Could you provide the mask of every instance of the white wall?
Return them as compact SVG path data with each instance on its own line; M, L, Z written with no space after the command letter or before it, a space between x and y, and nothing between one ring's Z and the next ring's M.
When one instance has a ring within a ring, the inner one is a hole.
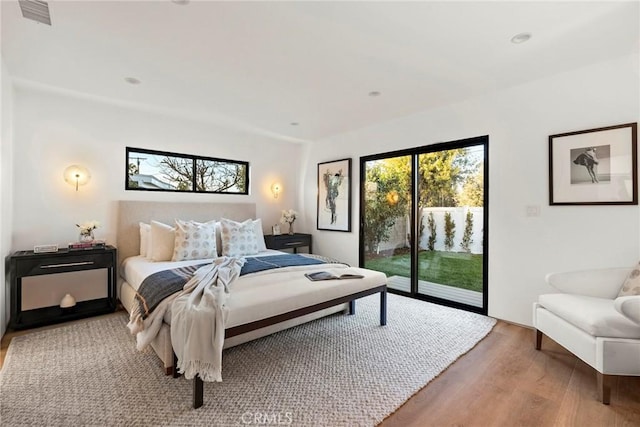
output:
M540 294L551 290L544 282L544 275L549 271L611 266L630 266L639 260L640 250L639 206L548 206L548 135L638 121L640 117L638 59L637 54L597 64L476 98L443 108L432 110L319 141L307 150L308 165L353 156L353 233L314 231L314 252L335 257L354 265L358 264L359 164L360 156L489 134L489 315L520 324L531 325L531 304ZM315 167L308 167L304 179L304 201L306 218L312 225L315 212L316 174ZM527 204L541 206L540 217L525 216Z
M2 196L0 210L0 255L3 260L11 253L11 230L13 197L12 184L12 125L13 103L13 94L11 77L0 54L0 136L1 140L0 149L0 192ZM5 332L9 316L9 284L6 279L5 264L3 261L0 265L0 275L5 286L0 292L0 337Z
M96 230L96 236L115 244L116 200L146 200L190 202L253 202L257 204L257 213L263 220L265 231L270 232L270 225L279 221L280 209L297 208L300 177L298 167L303 147L298 144L221 128L210 124L165 116L39 90L19 85L15 90L15 109L13 177L14 193L12 250L30 249L35 244L51 243L64 244L77 239L76 223L86 220L99 220L103 226ZM250 165L251 195L176 194L125 190L125 146L248 161ZM77 191L63 180L63 169L72 164L80 164L90 169L91 181ZM270 188L274 180L282 183L283 191L278 199L273 198Z

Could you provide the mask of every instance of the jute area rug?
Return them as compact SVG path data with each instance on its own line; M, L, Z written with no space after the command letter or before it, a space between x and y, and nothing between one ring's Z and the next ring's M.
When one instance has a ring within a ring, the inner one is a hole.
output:
M379 297L375 295L357 301L355 316L337 314L227 350L223 354L223 383L204 383L204 406L196 410L191 408L192 381L165 376L153 351L137 352L125 326L128 317L122 314L17 337L11 341L0 377L0 424L4 426L37 425L85 426L202 425L210 426L259 425L324 426L373 426L380 422L490 332L496 320L479 315L390 294L388 298L388 326L379 326Z

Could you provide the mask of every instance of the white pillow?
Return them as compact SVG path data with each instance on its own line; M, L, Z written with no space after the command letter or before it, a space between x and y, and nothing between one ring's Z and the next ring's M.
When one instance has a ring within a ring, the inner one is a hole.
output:
M234 257L257 254L259 250L258 245L254 222L253 220L249 219L241 223L223 218L220 222L222 246L222 255L227 256Z
M147 258L150 230L150 224L139 222L140 242L140 255Z
M216 241L216 222L212 221L205 223L200 223L192 221L184 221L175 219L176 227L174 249L172 261L179 261L196 259L217 258Z
M173 255L175 239L175 228L169 225L156 221L152 220L150 224L150 239L147 257L154 261L170 261Z
M255 228L257 242L258 248L258 252L265 251L267 250L263 232L261 218L253 221ZM217 221L216 226L216 242L218 253L218 255L222 255L222 248L221 227L221 223Z
M267 250L263 232L262 224L261 219L258 219L253 221L255 228L256 237L257 241L258 249L259 252L265 251Z

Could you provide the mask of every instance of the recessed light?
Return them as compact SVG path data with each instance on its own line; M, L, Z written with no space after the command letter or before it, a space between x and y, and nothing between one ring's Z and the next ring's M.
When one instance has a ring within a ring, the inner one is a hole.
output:
M291 122L290 125L293 126L297 126L300 124L297 122Z
M515 44L520 44L525 42L531 39L532 35L531 33L528 33L524 32L526 33L521 33L517 34L511 38L511 42Z
M378 91L372 91L368 93L368 96L374 97L379 96L382 94Z
M189 4L190 1L188 0L171 0L172 2L173 3L177 5L185 5Z
M141 84L141 81L139 79L132 77L126 77L124 80L128 83L133 85L137 85Z

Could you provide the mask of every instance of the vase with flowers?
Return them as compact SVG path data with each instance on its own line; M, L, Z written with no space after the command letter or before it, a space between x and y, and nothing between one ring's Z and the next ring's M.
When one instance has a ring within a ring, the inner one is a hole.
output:
M95 238L94 234L94 230L98 228L100 224L98 221L92 220L94 221L86 221L80 224L76 224L79 230L79 242L93 242Z
M289 226L289 230L288 234L292 235L294 234L293 223L294 223L296 219L298 214L295 210L291 209L287 209L289 210L282 210L282 213L280 221L283 224L287 223Z

